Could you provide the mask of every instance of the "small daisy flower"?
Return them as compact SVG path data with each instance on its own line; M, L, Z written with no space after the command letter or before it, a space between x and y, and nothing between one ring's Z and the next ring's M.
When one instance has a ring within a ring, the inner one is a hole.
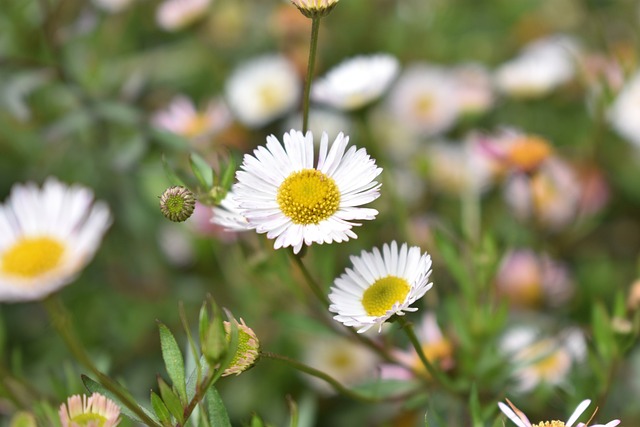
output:
M94 393L88 398L84 395L75 395L68 398L67 403L60 405L59 414L62 427L116 427L120 422L120 409L113 401L98 393Z
M205 14L212 0L165 0L156 11L156 20L159 26L163 29L170 32L174 31L178 31L188 26L197 20Z
M338 109L350 111L360 108L379 98L387 89L398 73L399 67L398 60L391 55L383 54L377 54L368 56L359 56L349 59L332 69L323 77L317 79L314 83L311 90L311 97L313 101L331 106Z
M184 137L197 142L201 141L222 131L231 123L231 113L223 102L219 100L210 101L204 111L198 111L192 101L184 96L176 96L166 108L153 115L152 123L158 128Z
M460 106L457 99L458 91L454 80L449 71L442 68L420 63L407 68L400 77L388 96L387 106L392 116L415 132L425 136L431 136L444 132L452 127L458 117Z
M507 62L497 69L495 76L496 85L503 93L516 98L536 98L541 97L549 93L554 89L572 79L575 73L575 63L576 53L578 49L575 41L565 36L553 36L530 43L517 58Z
M309 18L320 17L328 15L331 11L335 7L339 0L291 0L294 5L298 8L303 15Z
M111 223L111 218L108 207L102 202L95 202L93 194L89 189L78 185L66 186L54 178L48 178L41 190L31 183L23 185L17 184L13 186L10 196L4 205L0 205L0 301L23 301L40 299L73 281L85 265L90 261L100 244L103 235Z
M291 111L297 104L301 94L300 79L293 64L283 56L275 54L259 57L239 66L233 73L226 84L226 98L229 106L237 119L246 126L252 128L259 128Z
M274 135L268 136L266 147L258 147L252 154L245 155L242 165L236 174L237 182L232 189L243 216L247 219L249 227L260 233L267 233L268 238L275 239L274 248L292 247L295 253L299 252L303 244L341 242L358 236L350 229L357 224L352 220L372 220L378 214L378 210L358 207L378 199L380 184L374 180L382 171L369 156L365 149L347 148L349 138L340 133L329 149L328 135L322 134L317 164L314 168L314 151L313 134L292 130L283 136L283 146Z
M533 425L523 412L518 409L507 399L508 406L501 402L497 403L500 409L517 427L572 427L573 425L589 406L591 401L587 399L581 402L566 422L556 420L550 421L542 421ZM593 425L590 427L614 427L620 424L620 420L614 420L604 425ZM575 427L586 427L585 423L580 423Z
M334 282L329 295L331 303L329 310L337 315L333 318L345 325L358 328L359 334L378 324L378 332L382 330L382 324L394 315L403 315L407 312L417 311L417 308L408 307L424 295L434 284L428 282L431 271L431 257L426 253L421 254L420 247L410 247L405 243L399 248L394 240L391 245L385 244L381 251L375 247L372 252L361 251L360 256L350 256L353 268L349 268L338 278Z
M609 120L613 128L623 137L640 148L640 113L640 71L636 75L629 80L613 103L609 112Z
M240 319L240 323L237 324L238 330L238 343L236 351L232 361L229 366L221 376L238 375L254 366L259 357L259 341L254 331L246 325L243 319ZM224 325L227 336L227 340L230 340L230 335L231 327L229 322L225 321Z
M110 13L117 13L122 11L128 7L134 0L93 0L92 2L98 7L103 10Z

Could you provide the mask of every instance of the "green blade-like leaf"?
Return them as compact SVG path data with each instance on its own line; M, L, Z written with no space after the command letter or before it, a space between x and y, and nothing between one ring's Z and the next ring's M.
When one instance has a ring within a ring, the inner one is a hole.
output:
M180 398L182 403L186 405L187 399L184 361L183 356L175 339L168 327L159 322L159 326L162 354L167 372Z
M236 164L234 159L231 155L222 176L220 184L226 191L230 188L234 178L236 169Z
M477 390L475 382L472 386L470 395L469 400L470 400L469 405L473 424L471 425L474 427L483 427L484 425L482 417L482 411Z
M210 165L199 155L193 152L190 156L190 162L191 168L194 174L198 180L201 186L206 190L208 190L213 187L214 179L214 173Z
M151 398L150 398L153 410L161 423L165 426L171 425L172 416L170 412L165 404L162 400L160 396L158 396L155 392L151 392Z
M452 242L440 232L434 233L436 245L444 260L449 272L454 278L469 300L471 300L470 295L473 295L473 283L467 267L462 260L461 256Z
M225 406L216 388L211 386L207 392L205 397L209 419L211 426L220 427L231 427L231 423Z
M160 394L165 405L168 410L180 424L184 423L184 409L182 404L179 398L169 385L161 378L158 378L158 382L159 386Z

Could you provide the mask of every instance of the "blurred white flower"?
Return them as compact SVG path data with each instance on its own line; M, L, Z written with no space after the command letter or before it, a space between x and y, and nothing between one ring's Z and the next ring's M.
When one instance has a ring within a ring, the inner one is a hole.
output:
M434 285L428 281L431 273L431 256L427 253L421 253L420 247L410 247L405 243L399 248L394 240L390 245L385 243L381 250L374 247L372 252L362 251L360 256L350 256L353 268L348 268L340 277L335 279L329 295L331 303L329 310L337 315L333 318L345 325L358 328L360 334L377 324L379 333L384 323L394 315L402 315L418 310L410 305L423 296Z
M399 61L393 56L385 54L377 54L368 56L357 56L347 60L332 69L323 77L316 79L312 85L311 96L313 101L324 104L343 110L354 110L362 107L379 98L387 89L399 71Z
M32 183L13 185L10 196L4 205L0 205L0 301L23 301L40 299L73 281L99 248L103 235L111 223L111 216L108 208L104 202L94 201L94 196L90 189L77 185L68 186L53 178L48 178L41 189Z
M247 127L254 128L259 128L280 117L293 109L298 102L301 94L300 79L293 65L286 57L275 54L255 58L237 67L226 83L226 98L230 108L238 120Z
M640 149L640 72L638 72L628 81L611 106L609 113L609 120L613 128L624 138L636 145Z
M267 233L268 238L275 239L274 248L292 247L295 254L305 245L341 242L357 237L351 228L360 224L352 221L374 219L379 212L375 209L360 207L378 198L381 184L374 180L382 171L364 149L352 146L347 150L349 138L340 133L329 148L329 139L326 133L322 135L318 156L317 166L314 166L314 140L310 131L303 135L300 131L291 130L283 135L283 144L273 135L267 137L267 144L254 150L253 155L247 153L236 175L237 181L232 190L242 215L247 219L250 228L260 233Z
M198 111L192 101L184 96L176 96L164 110L156 112L152 118L152 123L160 129L168 131L192 140L196 142L200 142L220 132L229 126L231 122L231 114L222 100L213 100L208 103L206 109L202 111Z
M444 132L454 125L459 113L459 105L457 101L457 91L455 83L450 73L445 69L421 63L412 65L404 71L390 92L387 101L387 107L394 118L401 123L424 136L431 136Z
M567 378L574 363L582 362L586 355L586 346L584 334L577 328L566 329L554 336L546 337L541 337L538 330L533 327L517 326L507 330L500 342L500 350L509 357L513 366L513 376L516 381L515 390L523 393L532 390L541 384L554 385L562 384Z
M124 10L131 4L136 0L91 0L96 6L105 11L111 13L117 13Z
M156 11L156 21L161 28L167 31L176 31L181 30L205 15L212 0L165 0L158 7Z
M572 79L575 73L575 62L577 58L578 46L574 40L566 36L557 35L538 40L526 46L520 55L514 59L505 63L495 71L495 81L498 88L507 95L518 98L534 98L541 97L549 93L554 89Z
M306 364L329 375L345 386L353 386L365 380L373 379L378 360L377 356L373 352L354 341L339 337L316 337L306 342L303 359ZM325 382L315 377L309 377L310 383L320 391L326 394L334 393L333 389Z
M490 74L484 66L474 63L460 65L452 69L452 73L456 94L456 100L458 104L458 108L461 114L476 114L484 112L491 108L496 100L493 91L493 85Z

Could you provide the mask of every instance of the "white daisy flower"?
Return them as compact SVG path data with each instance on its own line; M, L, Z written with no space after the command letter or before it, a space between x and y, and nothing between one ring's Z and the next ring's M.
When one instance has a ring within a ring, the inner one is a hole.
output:
M383 54L378 54L367 56L357 56L347 60L328 72L325 76L316 80L311 88L311 97L313 101L324 104L343 110L354 110L362 107L379 98L387 89L398 73L399 67L398 60L391 55Z
M640 149L640 71L636 75L629 80L613 103L609 112L609 120L613 128L623 137L633 143Z
M295 107L301 95L300 79L293 64L283 56L275 54L256 58L240 66L233 72L226 85L226 96L229 106L236 117L242 124L251 128L258 128L287 113Z
M103 10L110 13L117 13L127 8L134 0L93 0L92 2L98 7Z
M454 78L449 70L423 63L413 65L405 70L390 93L388 99L387 106L392 116L401 123L418 133L425 136L432 136L446 131L453 126L459 114L458 90Z
M167 31L177 31L183 29L197 20L205 14L212 0L165 0L156 11L156 21L161 28Z
M245 231L251 229L247 220L242 213L243 212L239 205L233 192L229 191L219 205L212 208L213 215L211 218L211 223L219 225L228 231Z
M564 36L553 36L536 41L528 45L518 57L505 63L496 70L495 77L496 84L501 91L510 96L518 98L534 98L544 96L557 87L572 79L576 70L575 64L576 54L578 50L577 43L571 38Z
M329 295L331 303L329 310L337 315L333 318L347 326L359 328L358 332L362 333L377 324L380 331L384 322L394 315L404 315L404 312L412 312L418 310L409 306L424 295L434 284L428 282L431 271L431 257L426 253L421 254L420 248L416 246L410 247L405 243L399 248L394 240L391 245L385 244L382 249L382 254L377 247L371 252L362 251L360 256L350 256L353 268L349 268L338 278L334 282Z
M120 409L115 402L98 393L93 393L88 399L86 395L74 395L68 398L66 404L64 403L60 406L59 411L60 421L63 427L93 427L97 426L106 427L116 427L120 422Z
M210 101L203 111L199 111L191 100L184 96L176 96L165 109L155 113L152 119L152 123L158 128L184 137L196 141L198 141L222 131L231 123L231 114L225 104L220 100Z
M556 420L550 421L544 421L534 424L532 424L523 412L518 409L507 399L509 406L499 401L498 405L501 411L515 424L519 427L572 427L573 425L589 406L591 401L587 399L580 403L566 422ZM614 427L620 424L620 420L614 420L604 425L593 425L590 427ZM584 423L580 423L575 427L586 427Z
M94 202L93 195L89 189L76 185L69 187L61 183L56 178L48 178L41 190L31 183L24 185L17 184L13 186L10 197L4 205L0 205L0 301L22 301L40 299L74 280L80 271L91 259L99 246L102 237L111 222L109 208L102 202Z
M357 224L352 220L372 220L378 214L378 210L358 207L378 199L380 184L374 180L382 171L363 148L357 149L353 146L346 150L349 138L340 133L329 149L327 133L322 135L317 164L314 168L314 152L313 135L310 131L304 135L298 131L293 130L283 135L284 147L273 134L267 138L266 147L258 147L251 155L247 153L236 175L237 182L232 189L240 208L250 227L260 233L267 233L267 238L275 239L274 248L292 246L295 253L299 252L303 244L341 242L358 236L350 229Z

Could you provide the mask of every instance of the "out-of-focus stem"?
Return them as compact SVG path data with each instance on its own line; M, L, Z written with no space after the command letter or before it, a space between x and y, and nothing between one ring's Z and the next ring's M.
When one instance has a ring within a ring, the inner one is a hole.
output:
M303 134L307 132L308 128L310 97L310 89L315 66L315 60L317 49L318 38L320 22L321 17L312 17L312 25L310 42L309 57L303 97L303 121L302 130Z

